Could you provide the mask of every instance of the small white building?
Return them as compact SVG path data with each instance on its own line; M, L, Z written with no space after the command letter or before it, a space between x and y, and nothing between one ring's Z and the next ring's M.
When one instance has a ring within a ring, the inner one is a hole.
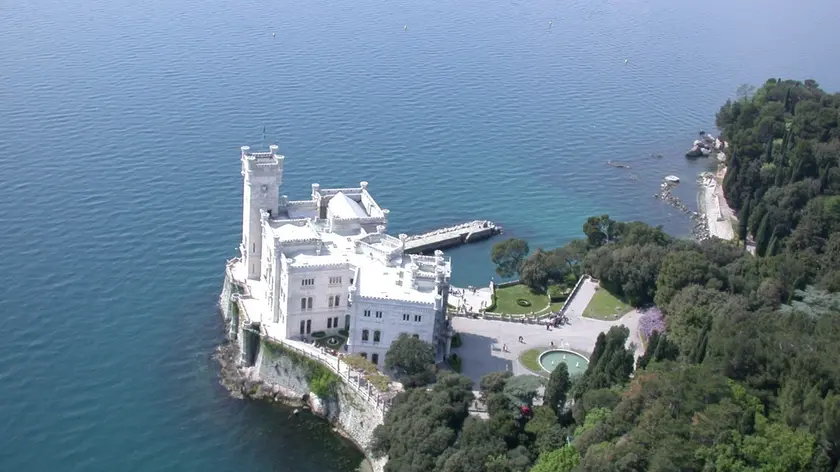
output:
M313 183L310 199L294 201L280 194L285 156L277 154L277 146L272 145L269 152L251 152L248 146L240 148L244 186L241 257L234 262L231 272L246 285L250 296L247 305L249 320L258 323L270 337L311 341L313 333L338 334L340 330L348 330L347 353L359 353L381 367L391 342L404 332L436 345L439 360L447 353L449 340L449 324L446 315L451 269L450 259L437 250L434 256L404 254L405 234L396 238L386 234L389 211L380 207L369 193L367 182L361 182L359 187L327 189Z

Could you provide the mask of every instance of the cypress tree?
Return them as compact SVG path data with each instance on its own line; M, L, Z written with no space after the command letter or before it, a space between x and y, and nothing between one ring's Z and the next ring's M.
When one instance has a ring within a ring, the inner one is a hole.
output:
M759 202L757 206L751 209L751 214L749 217L748 225L749 229L749 234L751 234L755 237L757 237L758 230L763 218L767 212L766 207L759 199L754 200Z
M775 232L771 237L766 250L764 254L768 257L770 257L777 254L777 250L778 240L779 240Z
M762 218L757 231L755 234L756 252L759 256L764 256L767 247L771 236L771 232L768 227L769 225L769 212L766 212Z
M746 243L748 232L748 224L751 208L751 198L748 196L746 200L738 217L738 234L739 238L743 241L746 247Z
M708 322L707 325L703 330L699 338L691 357L691 363L698 364L702 363L705 357L705 353L707 348L708 336Z
M791 106L790 99L790 87L788 87L785 94L784 101L784 108L786 112L793 114L793 107Z
M774 184L775 186L779 187L783 186L784 181L786 176L786 171L784 166L781 162L777 164L776 174Z
M766 162L773 162L773 140L772 131L771 134L770 138L767 143L765 151L766 156L765 159Z

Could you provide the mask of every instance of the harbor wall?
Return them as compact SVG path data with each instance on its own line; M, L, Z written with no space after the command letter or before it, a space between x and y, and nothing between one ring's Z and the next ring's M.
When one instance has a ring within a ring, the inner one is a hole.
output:
M322 360L308 356L305 351L300 351L243 329L236 302L231 297L240 290L227 276L218 304L231 339L229 345L220 348L219 358L222 365L222 382L235 396L278 402L297 407L310 408L312 413L327 420L336 428L337 432L350 440L364 453L370 469L374 472L382 472L388 458L374 458L371 452L374 428L383 422L385 409L370 401L360 394L359 385L351 385L343 376L335 374ZM241 343L251 337L257 337L256 342L247 342L247 351L254 351L248 357L253 358L253 366L240 366L241 352Z

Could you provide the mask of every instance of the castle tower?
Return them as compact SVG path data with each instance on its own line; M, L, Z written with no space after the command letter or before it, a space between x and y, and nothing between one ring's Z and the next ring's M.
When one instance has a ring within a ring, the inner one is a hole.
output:
M241 147L242 174L244 178L242 237L240 252L248 271L248 279L260 280L261 268L262 232L260 212L264 210L273 215L277 215L279 200L279 191L282 181L284 156L277 154L278 145L271 145L268 152L250 152L250 147L246 146Z

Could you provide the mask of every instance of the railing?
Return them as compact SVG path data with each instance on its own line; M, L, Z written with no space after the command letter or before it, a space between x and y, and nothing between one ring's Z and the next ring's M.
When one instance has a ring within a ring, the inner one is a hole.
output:
M275 338L262 334L268 341L287 347L300 354L317 361L324 365L337 375L358 394L366 401L380 411L384 417L391 405L391 399L380 394L373 385L364 378L361 373L356 371L337 357L329 354L320 348L297 341Z
M584 281L590 279L589 275L584 274L580 278L567 297L564 303L559 312L563 316L570 302L574 297Z

